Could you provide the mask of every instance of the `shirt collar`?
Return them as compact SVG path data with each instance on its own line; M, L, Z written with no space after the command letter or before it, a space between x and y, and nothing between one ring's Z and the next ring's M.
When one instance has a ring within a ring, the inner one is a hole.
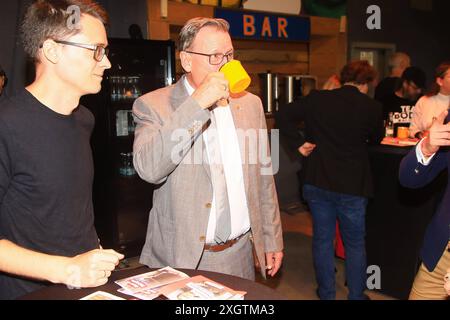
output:
M450 96L442 94L443 93L439 93L438 92L437 97L439 100L443 100L445 101L450 100Z
M184 79L183 79L185 87L187 91L190 96L194 93L195 89L191 86L187 78L187 76L184 76Z

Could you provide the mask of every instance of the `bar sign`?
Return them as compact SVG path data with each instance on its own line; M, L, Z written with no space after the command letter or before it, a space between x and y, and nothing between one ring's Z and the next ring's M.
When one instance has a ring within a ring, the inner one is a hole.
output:
M230 33L233 38L240 39L265 40L276 40L287 41L306 42L310 40L311 28L310 18L305 16L283 15L273 14L264 12L260 12L240 10L232 10L220 8L216 8L214 14L216 18L221 18L227 20L230 25Z

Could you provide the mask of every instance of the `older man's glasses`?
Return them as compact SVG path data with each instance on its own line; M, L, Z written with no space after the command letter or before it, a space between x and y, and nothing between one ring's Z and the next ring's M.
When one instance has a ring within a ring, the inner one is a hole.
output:
M208 54L190 51L185 50L185 52L192 54L195 54L209 57L209 63L212 65L220 65L225 57L226 57L227 61L228 62L234 58L234 53L235 52L231 51L225 54L218 53Z
M68 41L58 40L54 40L54 42L61 44L73 46L90 50L94 52L94 58L97 62L101 62L106 54L107 57L109 53L109 48L105 47L101 45L93 45L77 43Z

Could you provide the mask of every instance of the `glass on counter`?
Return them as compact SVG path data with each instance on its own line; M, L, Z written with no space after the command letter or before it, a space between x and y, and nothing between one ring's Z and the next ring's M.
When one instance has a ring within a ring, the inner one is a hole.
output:
M409 128L404 126L399 126L397 129L397 138L402 139L408 139L409 135Z

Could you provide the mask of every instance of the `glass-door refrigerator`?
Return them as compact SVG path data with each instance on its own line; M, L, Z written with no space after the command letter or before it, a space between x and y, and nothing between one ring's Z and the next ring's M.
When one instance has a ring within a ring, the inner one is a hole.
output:
M139 255L145 240L149 212L152 206L153 186L139 178L133 167L133 153L134 130L135 126L131 112L134 100L143 94L159 88L173 84L175 80L175 47L172 41L137 40L131 39L109 39L110 52L109 56L112 66L105 74L100 93L83 97L81 103L92 111L95 117L96 123L91 141L95 170L93 192L93 197L95 213L95 224L102 246L106 248L113 248L123 253L128 257Z

